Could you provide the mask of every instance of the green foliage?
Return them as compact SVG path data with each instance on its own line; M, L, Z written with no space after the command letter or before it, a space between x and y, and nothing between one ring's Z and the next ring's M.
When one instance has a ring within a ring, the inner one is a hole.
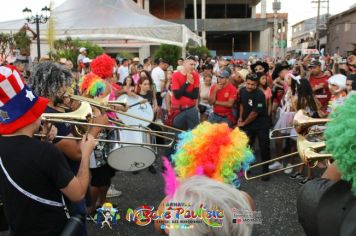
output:
M194 55L194 56L196 55L200 57L200 58L208 56L211 56L210 52L208 48L204 46L187 46L187 53L190 55Z
M79 54L79 49L84 46L87 50L87 56L92 59L93 59L105 52L104 51L104 49L98 45L92 43L87 41L83 41L79 39L73 39L69 37L64 40L59 39L54 41L54 47L56 51L55 53L51 51L51 53L54 58L64 58L68 59L72 61L75 67L77 66L77 58Z
M13 49L15 49L15 42L11 34L5 33L0 33L0 57L4 59L8 57L6 56L9 56Z
M20 54L26 56L30 56L31 53L30 48L31 44L31 40L27 34L26 35L26 31L19 31L19 32L13 35L15 43L16 43L16 48L20 50Z
M178 59L180 58L182 53L182 49L180 47L173 45L161 44L160 46L154 54L154 59L163 58L169 62L169 64L173 66L174 67L176 67Z
M132 53L127 51L123 51L121 52L116 56L122 59L131 59L135 57L136 56Z

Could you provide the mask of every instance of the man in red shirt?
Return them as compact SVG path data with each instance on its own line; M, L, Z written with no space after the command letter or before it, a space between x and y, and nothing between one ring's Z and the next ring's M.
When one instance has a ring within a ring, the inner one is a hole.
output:
M310 83L314 92L316 98L318 99L322 106L321 109L324 112L326 112L329 100L330 100L331 96L331 94L329 90L328 83L329 76L325 75L324 74L321 70L321 64L319 61L315 60L308 65L311 74L309 80Z
M213 107L213 112L209 116L209 122L214 123L227 123L231 129L234 127L235 121L232 111L233 105L236 99L237 91L235 87L229 82L230 73L226 70L222 70L218 75L218 83L211 86L209 94L209 102Z
M184 61L182 70L175 72L172 76L172 87L173 95L171 101L171 109L170 113L174 115L173 122L173 127L180 128L178 129L188 130L192 129L199 124L199 114L198 110L196 106L199 93L199 74L194 70L196 61L195 61L194 57L187 57Z

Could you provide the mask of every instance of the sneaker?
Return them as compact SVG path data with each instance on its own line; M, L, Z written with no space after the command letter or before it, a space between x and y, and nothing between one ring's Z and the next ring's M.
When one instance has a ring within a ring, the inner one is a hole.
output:
M293 169L294 168L288 168L290 169L285 169L284 172L284 173L289 175L290 174L292 173ZM288 163L286 167L287 168L287 167L291 167L293 165L289 163Z
M105 197L109 198L114 197L118 197L122 195L122 192L116 189L115 189L114 185L110 185L109 190L108 188L107 196Z
M283 165L279 162L278 161L274 162L274 163L269 165L268 168L271 170L275 170L283 168Z
M289 176L291 179L303 179L304 177L304 175L299 172L295 172Z
M309 181L313 179L311 178L307 177L305 178L301 181L298 183L301 185L303 185Z

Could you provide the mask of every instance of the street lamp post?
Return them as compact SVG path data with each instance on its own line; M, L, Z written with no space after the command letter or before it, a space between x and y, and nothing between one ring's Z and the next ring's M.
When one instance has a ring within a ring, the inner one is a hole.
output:
M39 24L43 24L46 23L50 16L50 8L49 8L46 6L41 10L42 14L40 15L36 14L34 17L32 14L32 10L26 7L23 11L24 16L27 21L31 24L36 24L37 42L37 51L38 57L37 55L38 60L39 60L41 56L40 47L40 33Z
M277 57L277 48L278 40L277 36L278 30L278 12L281 8L281 4L279 0L274 0L272 8L274 12L274 22L273 45L273 58L276 59Z

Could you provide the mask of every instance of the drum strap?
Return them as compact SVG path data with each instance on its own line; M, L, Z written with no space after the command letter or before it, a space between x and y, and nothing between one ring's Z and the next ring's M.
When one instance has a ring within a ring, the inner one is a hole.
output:
M11 184L20 192L26 196L30 198L35 201L39 202L43 204L58 207L63 207L67 218L69 219L70 218L69 211L65 203L63 195L61 193L62 203L46 199L42 198L31 193L25 190L18 185L10 176L4 166L2 160L0 156L0 165L6 177Z

